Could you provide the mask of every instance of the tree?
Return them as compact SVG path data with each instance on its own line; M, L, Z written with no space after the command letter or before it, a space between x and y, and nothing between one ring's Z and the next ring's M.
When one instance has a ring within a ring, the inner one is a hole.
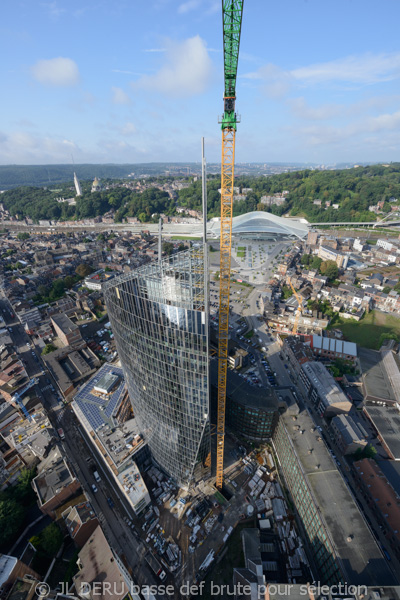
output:
M281 297L285 300L289 298L293 295L293 292L291 288L285 285L282 286Z
M326 276L328 279L333 280L337 278L338 274L338 267L335 261L329 260L328 260L321 263L320 270L321 274Z
M6 499L0 499L0 546L3 546L16 536L21 527L21 525L25 515L25 510L18 502L12 499L4 498Z
M164 253L168 255L166 256L170 256L172 253L174 249L174 248L173 244L170 242L163 242L162 247L163 254Z
M52 344L46 344L41 354L44 355L46 355L56 350L57 348Z
M310 262L310 268L318 271L320 268L322 263L322 259L316 256L314 256Z
M69 275L65 277L63 281L65 288L70 289L73 287L76 282L75 278L72 276Z
M63 540L63 536L59 528L55 523L51 523L41 532L40 536L40 548L44 550L46 554L52 557L55 557L61 545Z
M12 489L13 498L20 503L27 505L34 499L35 495L32 488L31 483L36 474L36 468L31 469L25 468L21 470L21 471L16 484Z
M386 340L394 340L397 342L399 342L399 340L398 336L394 333L382 333L380 336L378 344L379 349L382 346Z
M388 294L391 290L391 287L389 286L385 286L382 291L383 291L384 294Z
M89 275L93 272L93 270L91 266L85 263L82 263L76 267L75 271L79 276L83 278L88 276Z
M310 260L311 256L308 254L303 254L301 258L301 263L304 265L308 266L310 264Z
M31 235L27 232L20 232L19 234L18 232L17 238L20 240L25 240L29 238L30 236Z

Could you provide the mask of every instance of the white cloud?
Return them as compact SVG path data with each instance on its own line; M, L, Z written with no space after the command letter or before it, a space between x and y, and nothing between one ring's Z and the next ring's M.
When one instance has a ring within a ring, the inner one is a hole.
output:
M130 136L136 133L137 131L136 127L135 126L132 122L126 122L125 125L119 128L119 132L124 136Z
M370 136L378 132L383 139L387 139L387 135L391 137L396 133L398 140L400 132L400 110L391 114L387 113L376 116L368 116L364 118L356 120L352 120L345 124L336 127L324 124L318 125L312 125L293 129L293 134L302 139L302 143L307 146L317 146L328 147L329 145L349 143L357 143L361 145L362 140L369 144L371 139L376 139Z
M79 147L71 140L65 138L59 137L33 135L25 131L17 131L6 134L0 134L0 164L7 164L13 163L18 164L53 164L69 162L72 151L76 157L80 151Z
M34 65L31 68L32 76L40 83L48 85L66 87L77 85L80 79L78 66L72 59L60 57L55 59L40 60Z
M400 75L400 52L388 54L380 54L376 55L369 53L359 56L355 55L346 57L323 63L319 63L295 69L291 71L291 75L297 80L310 83L331 82L335 81L340 82L346 82L362 84L372 84L397 79Z
M52 1L54 2L42 3L41 6L43 7L47 10L50 16L50 17L58 19L58 18L66 12L66 9L59 7L57 1Z
M292 111L296 117L307 120L324 120L333 118L342 115L347 112L347 108L340 105L328 104L317 107L312 107L308 105L303 97L297 97L299 98L290 99L288 103Z
M194 10L200 6L200 0L188 0L179 5L178 9L178 13L181 14L187 14L185 13L192 11L190 10Z
M166 51L166 48L149 48L147 49L143 49L143 52L150 53L161 53Z
M369 53L362 55L354 55L326 62L285 70L274 64L267 64L254 71L244 74L241 78L260 82L265 94L272 98L282 98L294 87L303 87L315 85L342 84L357 86L371 85L391 81L400 78L400 52L389 54L375 54Z
M165 63L155 75L145 75L132 84L133 86L154 91L158 91L164 94L176 97L196 95L204 92L210 81L212 73L212 62L210 58L204 40L198 35L180 42L176 42L169 40L167 44L166 57Z
M131 99L122 88L116 87L112 87L112 94L113 92L112 101L113 103L119 105L127 105L131 104Z

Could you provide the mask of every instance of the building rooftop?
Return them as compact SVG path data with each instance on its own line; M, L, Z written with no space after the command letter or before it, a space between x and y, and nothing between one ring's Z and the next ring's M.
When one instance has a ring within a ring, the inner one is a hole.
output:
M364 407L364 411L370 419L378 433L396 460L400 460L400 413L397 408L389 406L368 405Z
M323 364L315 361L310 361L302 365L302 368L306 374L312 385L317 391L321 399L326 406L331 405L336 405L342 403L349 404L349 401L337 384L332 376L328 371Z
M6 583L17 563L17 558L3 554L0 554L0 589Z
M59 313L57 314L51 315L51 319L54 323L56 325L66 334L74 332L79 329L77 325L72 322L65 314Z
M14 421L3 427L1 432L2 436L11 447L15 448L19 451L27 450L33 452L36 456L43 457L54 435L54 431L51 425L47 415L44 411L38 411L32 415L32 420L25 419L19 419L18 422Z
M95 374L92 378L81 387L74 398L74 402L79 408L90 425L93 430L96 431L107 424L114 426L113 416L115 417L125 392L125 381L122 368L108 364L104 364ZM119 378L119 385L113 390L112 394L102 393L96 389L106 377L110 377L115 376Z
M400 497L400 462L391 460L383 460L378 462L379 467L399 497Z
M122 467L144 444L136 419L132 418L131 405L127 403L128 411L127 418L124 422L119 418L122 410L126 392L123 372L121 368L108 364L104 364L89 381L84 384L75 396L71 406L86 430L91 436L98 449L106 459L109 465L113 464L118 472ZM107 394L96 391L101 380L113 381L114 388Z
M41 505L45 504L56 495L64 488L71 484L76 478L70 469L66 461L64 460L58 447L54 447L47 457L39 464L39 474L33 480L33 484Z
M341 353L355 357L357 357L357 345L354 343L341 340L334 338L323 337L318 335L313 335L313 348L340 353Z
M73 579L76 590L80 590L81 586L87 582L107 582L112 584L109 586L99 586L100 588L94 596L91 591L86 598L93 600L119 600L128 595L129 589L113 552L108 543L100 526L98 526L87 542L79 553L79 563L81 567L80 571L75 575Z
M380 467L374 460L366 458L353 464L358 476L368 488L368 492L374 500L375 505L381 512L396 537L398 543L400 540L400 514L399 497L396 493L393 488L388 482Z
M79 530L82 525L91 520L97 518L95 513L89 501L82 503L69 507L62 513L66 526L71 537L74 538L76 534Z
M333 418L332 421L335 424L346 444L350 444L355 441L359 441L364 440L365 442L365 437L360 430L358 426L350 415L338 415Z
M321 516L327 527L331 541L336 551L347 580L353 584L370 585L376 582L376 573L380 573L380 585L391 585L395 583L392 575L341 475L338 470L323 440L317 440L320 435L308 413L304 410L297 415L295 422L288 413L281 416L302 466L303 471ZM346 540L352 535L351 541ZM295 430L298 425L300 429Z
M136 506L148 492L147 488L134 461L128 468L118 475L118 480L132 506Z
M392 404L399 401L398 397L400 393L400 389L396 390L393 386L386 369L386 362L390 361L390 357L385 363L382 359L382 354L378 351L371 350L359 347L359 357L363 374L363 387L364 395L367 401L371 401L388 402Z
M266 410L278 410L278 401L274 392L271 388L265 389L261 389L248 383L235 372L228 370L227 375L227 396L236 402L256 408L263 408ZM216 388L218 384L218 361L215 359L210 361L210 381L212 386Z
M63 394L68 393L72 386L79 381L88 376L100 365L100 361L90 348L84 347L87 345L82 341L82 347L76 346L67 346L58 349L43 357L46 363L50 369L59 387Z

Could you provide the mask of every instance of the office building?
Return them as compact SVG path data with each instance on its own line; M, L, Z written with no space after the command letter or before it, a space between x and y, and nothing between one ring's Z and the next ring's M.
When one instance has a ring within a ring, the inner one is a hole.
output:
M285 482L302 523L311 568L318 581L325 585L333 585L343 582L354 585L392 585L395 581L364 519L325 445L321 436L307 412L303 410L295 417L287 413L281 415L273 437L273 444Z
M162 260L157 260L104 284L103 290L120 360L122 365L134 414L155 461L182 487L189 487L197 473L203 475L210 449L209 416L208 343L208 331L205 257L202 248L192 248Z
M82 340L81 334L78 326L71 321L65 314L59 313L51 316L51 321L55 330L56 334L65 346L72 345L75 343L81 342Z
M332 248L325 246L320 246L318 252L318 257L325 261L330 260L336 262L338 268L346 269L347 267L349 257Z
M75 396L71 406L81 425L83 433L90 444L104 470L108 471L125 500L137 515L141 514L150 503L150 495L137 467L137 463L142 466L148 457L148 450L142 438L137 420L132 415L132 410L126 390L124 375L122 369L114 365L104 364L90 380L83 385Z

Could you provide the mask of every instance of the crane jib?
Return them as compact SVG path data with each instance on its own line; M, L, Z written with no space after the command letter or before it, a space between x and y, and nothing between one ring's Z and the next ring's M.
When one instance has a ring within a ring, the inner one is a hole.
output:
M238 61L243 7L244 0L222 0L223 18L223 35L224 57L224 114L222 118L222 129L230 127L236 129L236 125L238 121L235 111L236 85Z

